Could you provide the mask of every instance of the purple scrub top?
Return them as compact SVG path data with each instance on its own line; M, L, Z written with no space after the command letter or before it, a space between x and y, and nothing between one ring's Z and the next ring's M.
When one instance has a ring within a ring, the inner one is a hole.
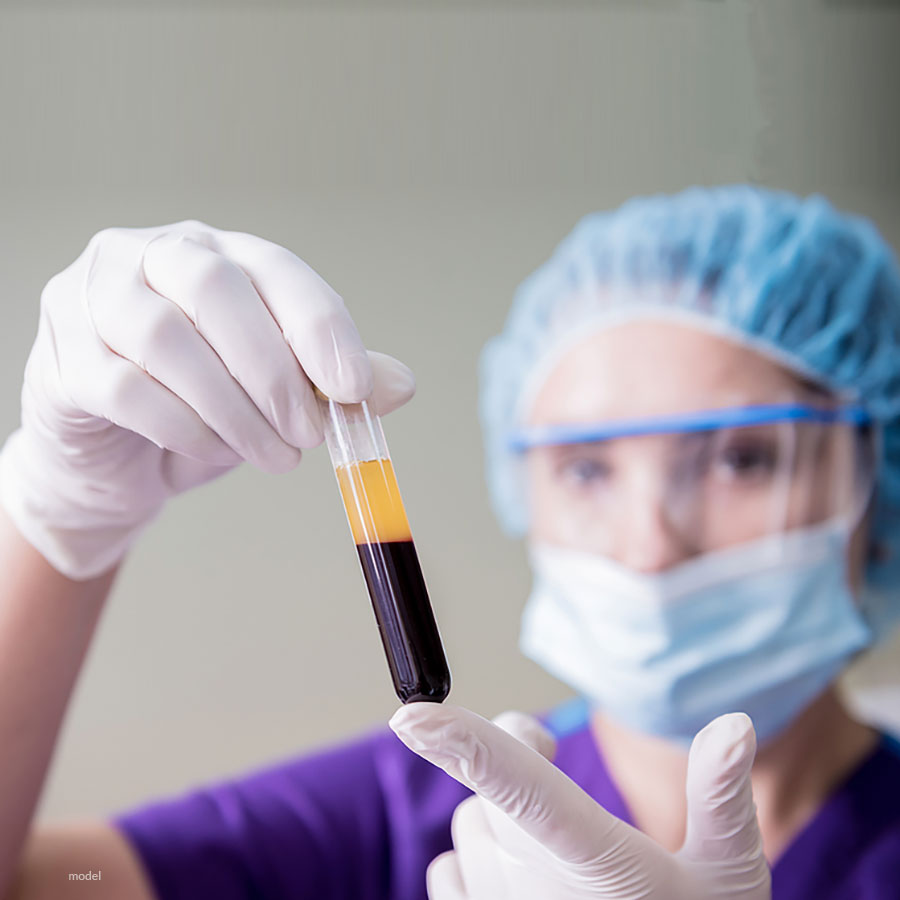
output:
M160 900L314 900L426 900L425 869L434 856L451 848L450 823L454 808L471 793L443 772L408 750L389 730L382 729L358 740L116 816L114 822L136 849ZM900 896L900 745L888 737L833 794L773 867L773 900L898 900ZM553 710L544 720L559 740L555 764L610 812L630 823L629 813L603 762L589 729L587 704L578 698Z

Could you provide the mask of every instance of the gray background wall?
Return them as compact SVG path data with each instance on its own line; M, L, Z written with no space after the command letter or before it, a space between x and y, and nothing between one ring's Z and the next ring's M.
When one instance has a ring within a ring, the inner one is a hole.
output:
M893 4L704 2L641 4L634 2L408 3L7 3L0 6L0 281L3 291L0 337L0 423L7 432L17 423L20 374L33 336L40 288L103 226L156 224L188 217L262 234L297 251L343 294L368 344L406 360L420 379L417 399L385 425L454 674L453 699L489 716L509 707L540 710L568 693L516 653L517 618L529 586L522 547L501 537L485 501L476 411L476 361L482 342L499 329L514 288L586 211L619 203L633 194L748 178L803 193L817 191L874 219L896 246L900 241L900 136L896 122L900 17ZM382 725L396 706L325 451L319 448L292 474L276 478L246 469L173 502L140 543L122 573L70 711L42 808L42 815L101 814L203 780L227 775Z

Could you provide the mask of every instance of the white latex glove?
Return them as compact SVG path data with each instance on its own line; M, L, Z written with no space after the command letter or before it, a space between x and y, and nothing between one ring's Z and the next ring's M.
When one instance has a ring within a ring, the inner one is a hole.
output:
M770 899L770 873L763 855L750 784L750 769L755 753L755 733L746 714L732 714L718 718L697 735L691 748L687 782L688 819L685 844L678 853L670 853L647 836L610 814L550 762L556 746L551 735L535 720L520 713L506 713L494 724L467 710L447 704L414 703L398 709L389 724L407 746L477 793L458 806L451 825L455 850L438 856L428 869L428 892L431 900L680 900L716 898Z
M111 228L96 234L76 262L50 280L42 294L38 334L25 370L21 427L8 440L0 456L0 501L24 536L62 573L79 580L107 571L121 559L134 537L172 495L214 478L245 460L268 472L287 472L299 462L302 449L323 441L322 423L311 384L342 403L370 398L379 413L386 413L412 397L415 382L409 369L389 356L368 353L340 297L306 264L286 249L250 234L222 231L192 220L166 226L140 229Z

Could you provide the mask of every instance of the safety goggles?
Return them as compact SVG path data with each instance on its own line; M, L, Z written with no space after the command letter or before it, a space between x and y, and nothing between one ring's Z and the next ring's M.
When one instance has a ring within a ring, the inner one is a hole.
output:
M623 543L666 539L677 543L680 553L702 552L840 517L859 519L871 494L875 470L874 428L862 406L845 404L824 405L790 402L730 407L593 423L564 423L520 428L510 437L510 449L519 453L528 467L527 480L532 517L539 516L542 531L569 546L617 556Z

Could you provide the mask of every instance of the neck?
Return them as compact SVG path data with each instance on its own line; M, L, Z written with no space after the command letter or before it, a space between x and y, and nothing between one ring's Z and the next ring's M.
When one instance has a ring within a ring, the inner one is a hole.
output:
M785 731L760 747L750 776L766 857L772 864L814 815L837 786L872 752L879 739L877 732L849 717L831 689L811 704ZM686 813L684 792L687 764L687 750L659 738L633 731L596 711L592 717L591 728L611 775L631 813L636 826L673 852L683 844Z

